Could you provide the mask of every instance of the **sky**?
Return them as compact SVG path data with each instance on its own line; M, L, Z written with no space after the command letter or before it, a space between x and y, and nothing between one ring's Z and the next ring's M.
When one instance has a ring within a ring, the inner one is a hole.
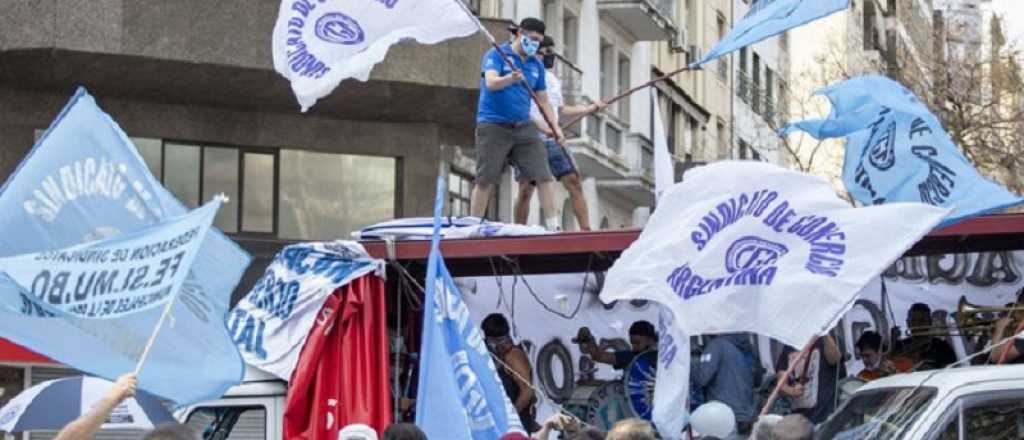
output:
M1011 39L1015 39L1019 43L1024 43L1024 0L994 0L992 7L995 12L1005 18Z

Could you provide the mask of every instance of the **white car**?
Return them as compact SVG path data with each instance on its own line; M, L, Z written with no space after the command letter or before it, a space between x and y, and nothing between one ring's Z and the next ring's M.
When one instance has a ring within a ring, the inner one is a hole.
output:
M175 413L179 421L189 426L205 440L281 440L282 436L287 386L285 382L265 372L248 367L243 383L229 389L221 399L188 406Z
M896 375L868 383L861 388L828 420L819 427L816 439L878 439L949 440L1024 439L1024 365L1006 365L1002 366L980 366Z

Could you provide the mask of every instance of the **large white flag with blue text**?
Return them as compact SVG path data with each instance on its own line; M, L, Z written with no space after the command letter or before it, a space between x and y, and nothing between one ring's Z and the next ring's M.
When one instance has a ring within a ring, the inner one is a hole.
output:
M852 303L860 290L942 220L948 210L917 203L900 203L857 209L838 198L824 179L759 162L724 161L687 171L683 181L667 191L638 240L629 247L609 270L600 296L602 301L645 299L668 305L672 310L676 324L688 335L749 332L770 336L792 346L801 346L835 324Z
M384 60L390 47L405 40L413 40L425 44L435 44L451 38L466 36L474 33L480 28L456 0L282 0L272 39L274 65L277 72L289 79L303 112L309 109L321 98L328 95L341 81L351 78L366 82L374 66Z
M235 307L228 319L229 331L247 364L271 373L284 380L290 380L305 342L327 299L331 294L351 281L369 273L383 270L383 261L371 258L359 243L339 240L334 242L301 243L288 246L278 253L250 292Z

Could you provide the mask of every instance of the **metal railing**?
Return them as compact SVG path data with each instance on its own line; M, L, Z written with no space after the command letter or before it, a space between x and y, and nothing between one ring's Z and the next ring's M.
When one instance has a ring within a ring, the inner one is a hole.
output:
M576 105L582 103L582 70L560 54L556 54L555 65L555 69L556 75L561 83L561 87L564 103L567 105Z
M745 72L741 71L737 76L737 94L741 101L749 105L751 102L751 90L752 84L749 76Z
M607 118L605 128L605 137L604 142L607 147L613 152L621 155L623 152L623 138L624 130L615 123L611 121L612 120Z

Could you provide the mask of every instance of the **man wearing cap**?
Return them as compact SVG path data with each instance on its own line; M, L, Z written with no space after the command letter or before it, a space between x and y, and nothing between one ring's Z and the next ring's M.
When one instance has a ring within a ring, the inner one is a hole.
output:
M611 365L616 370L625 370L637 356L651 350L658 350L658 338L654 325L644 319L633 323L629 329L630 350L605 351L600 349L594 337L586 327L580 329L578 336L573 340L580 345L581 352L589 356L593 361Z
M542 133L546 149L548 163L554 178L561 181L569 195L573 210L581 230L591 230L587 205L580 181L580 176L568 152L555 142L542 114L536 105L532 103L530 116ZM553 111L553 121L557 127L559 116L574 117L598 111L606 107L603 102L587 105L565 105L561 90L562 84L554 72L555 63L554 40L549 36L545 36L539 50L538 55L542 60L546 71L545 76L549 104ZM522 224L526 223L530 208L529 204L533 194L533 182L526 180L517 167L516 178L519 185L519 189L514 210L514 222Z
M558 230L560 223L554 207L552 175L547 162L547 154L536 127L530 120L531 97L527 85L537 94L541 104L541 110L552 122L554 113L549 103L544 66L536 56L546 28L542 20L527 17L520 23L514 41L501 45L501 51L515 66L510 68L494 47L484 55L481 70L482 74L477 117L476 146L477 169L471 204L471 216L484 217L492 190L499 179L507 162L511 162L521 173L524 179L537 183L543 213L546 217L544 224L548 229ZM565 138L556 123L552 135L557 144Z

